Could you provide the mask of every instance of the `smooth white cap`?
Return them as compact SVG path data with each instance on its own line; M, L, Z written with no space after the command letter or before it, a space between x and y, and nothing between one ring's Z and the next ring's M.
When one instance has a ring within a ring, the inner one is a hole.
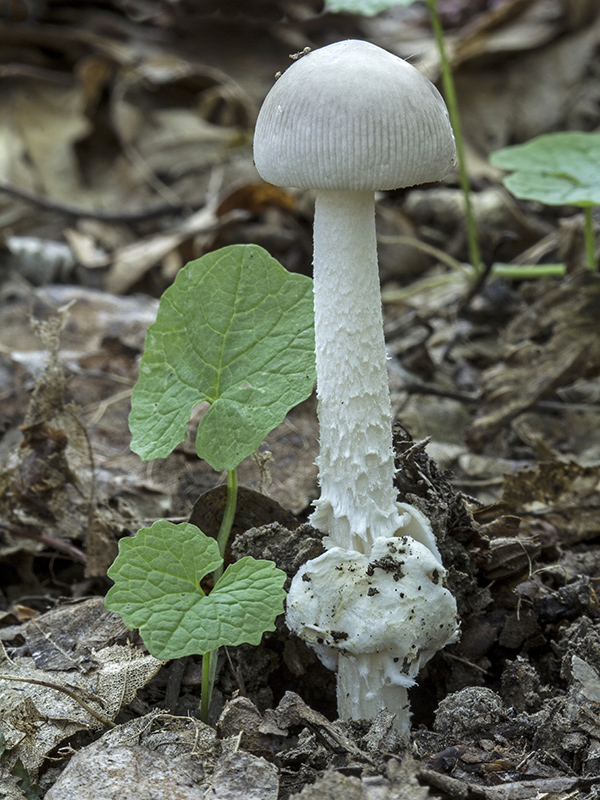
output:
M455 161L454 137L444 101L435 87L422 73L402 59L370 43L357 40L346 40L315 50L295 61L275 83L265 100L257 119L254 142L254 157L257 170L263 179L276 185L327 190L387 190L441 180L452 168Z

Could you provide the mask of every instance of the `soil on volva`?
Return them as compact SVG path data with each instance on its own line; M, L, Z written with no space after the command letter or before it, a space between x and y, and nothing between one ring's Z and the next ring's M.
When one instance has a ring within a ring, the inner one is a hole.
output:
M129 449L128 413L146 330L156 315L158 297L184 263L228 243L260 243L291 270L311 274L311 193L275 189L260 182L252 164L251 131L259 104L290 53L349 37L365 38L406 57L416 54L429 77L440 83L435 48L423 2L370 18L324 13L318 1L219 4L139 2L71 5L58 1L29 7L28 23L0 22L0 58L11 67L10 92L17 122L12 126L0 115L0 248L0 798L63 800L95 798L276 800L343 797L351 800L600 798L600 403L600 278L585 267L582 210L516 201L486 159L492 150L551 130L598 130L600 15L596 3L438 0L457 82L484 263L563 263L564 277L499 281L487 271L476 285L415 243L421 241L460 262L468 261L462 198L455 173L442 184L378 196L377 218L399 499L416 505L431 520L460 614L461 640L433 656L410 691L412 730L409 742L399 738L391 712L358 722L337 722L334 674L279 620L259 645L221 649L209 725L198 720L201 657L159 663L102 603L119 540L160 518L193 522L210 536L217 533L225 501L224 478L194 456L195 427L203 408L190 421L188 439L165 460L143 463ZM240 495L228 559L271 558L291 579L301 564L323 552L322 536L307 521L317 489L318 430L314 395L296 408L239 469Z

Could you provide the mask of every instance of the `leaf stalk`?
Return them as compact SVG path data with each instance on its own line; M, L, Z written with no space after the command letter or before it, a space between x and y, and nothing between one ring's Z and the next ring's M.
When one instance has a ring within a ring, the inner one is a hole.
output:
M482 274L482 262L471 198L471 190L466 161L465 150L457 98L452 72L447 55L443 30L437 8L437 0L427 0L430 19L440 59L443 89L455 138L459 180L465 203L465 218L467 241L469 256L477 278Z
M597 267L596 258L595 235L594 233L592 211L592 206L587 206L583 208L584 214L584 238L587 267L592 271L596 271Z
M237 504L238 485L237 476L237 467L227 471L227 491L225 507L217 539L221 555L224 559L226 548L233 525ZM216 669L219 651L217 649L204 654L202 658L202 677L200 711L201 720L207 724L216 674ZM222 575L224 568L224 560L220 566L213 572L214 586Z
M237 467L227 471L227 491L225 507L217 539L221 556L224 558L226 548L232 528L234 520L237 502L238 485L237 476ZM224 567L223 563L214 573L215 583L221 577Z

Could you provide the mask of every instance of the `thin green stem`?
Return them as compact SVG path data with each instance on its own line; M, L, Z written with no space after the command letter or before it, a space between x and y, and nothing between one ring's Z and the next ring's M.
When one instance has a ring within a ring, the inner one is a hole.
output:
M227 471L227 492L225 508L217 537L217 541L221 555L224 559L226 548L234 521L237 503L238 484L237 479L237 468ZM218 649L202 655L202 677L200 711L201 720L207 723L215 680L218 655ZM213 573L214 584L215 586L223 573L224 567L223 562Z
M230 535L234 520L237 502L237 468L227 471L227 494L226 503L217 539L221 555L224 557L226 547ZM214 572L216 582L223 572L223 566Z
M494 263L490 272L490 278L494 279L515 280L533 280L547 278L564 277L566 273L566 265L561 263L530 265L519 265ZM422 279L402 289L383 289L382 294L382 302L387 303L397 303L404 302L421 292L437 289L444 286L450 287L463 285L459 275L454 271L452 271Z
M382 243L406 245L425 252L451 268L453 272L430 276L401 289L384 289L382 293L382 299L384 303L404 302L421 292L457 283L459 272L466 281L474 281L474 270L468 265L463 264L443 251L414 237L402 235L383 235L377 238ZM490 271L490 278L510 280L527 280L554 277L563 277L566 273L566 267L563 263L523 265L494 263Z
M552 277L564 277L566 274L566 265L561 263L524 265L495 263L492 267L491 274L491 278L502 278L508 280L523 280L538 279Z
M471 199L471 191L466 162L460 117L454 82L446 51L443 31L437 8L437 0L427 0L431 23L440 58L443 88L456 143L457 163L459 175L459 179L465 202L465 216L467 240L470 259L477 277L482 273L482 263Z
M214 671L211 666L214 659L215 663L218 650L205 653L202 657L202 672L201 693L200 714L202 722L208 725L208 720L210 704L214 682Z
M597 267L596 258L596 253L595 238L591 206L586 206L584 209L584 235L586 258L587 265L590 270L596 271Z

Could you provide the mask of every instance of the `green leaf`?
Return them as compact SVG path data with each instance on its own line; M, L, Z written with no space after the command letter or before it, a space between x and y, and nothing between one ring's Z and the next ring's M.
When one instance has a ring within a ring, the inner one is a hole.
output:
M543 135L524 144L509 147L493 152L489 161L495 166L514 172L503 180L505 186L518 198L538 201L550 205L574 205L583 207L600 204L600 133L567 132Z
M245 643L259 644L263 633L274 628L275 617L283 611L285 573L278 569L273 562L246 557L228 567L208 596L200 586L201 580L223 563L216 541L202 533L197 527L188 523L175 524L160 519L149 528L142 528L135 537L119 540L119 554L107 573L115 583L106 596L105 604L108 609L119 614L128 628L139 628L140 634L150 653L157 658L166 660L194 654L202 655L223 646Z
M187 436L187 424L193 408L204 400L211 405L198 426L196 445L198 455L218 471L233 469L255 451L267 434L283 420L289 410L310 395L315 379L312 279L289 273L263 249L254 245L236 245L216 251L188 264L161 298L157 319L148 330L139 378L133 391L130 427L133 437L131 448L145 460L167 456Z
M373 16L393 6L403 6L407 7L413 4L417 0L327 0L325 10L336 13L341 12L354 13L361 14L365 16Z
M27 800L39 800L41 796L41 792L40 788L31 778L25 767L20 759L17 759L11 771L11 774L18 779L17 784L20 789Z

